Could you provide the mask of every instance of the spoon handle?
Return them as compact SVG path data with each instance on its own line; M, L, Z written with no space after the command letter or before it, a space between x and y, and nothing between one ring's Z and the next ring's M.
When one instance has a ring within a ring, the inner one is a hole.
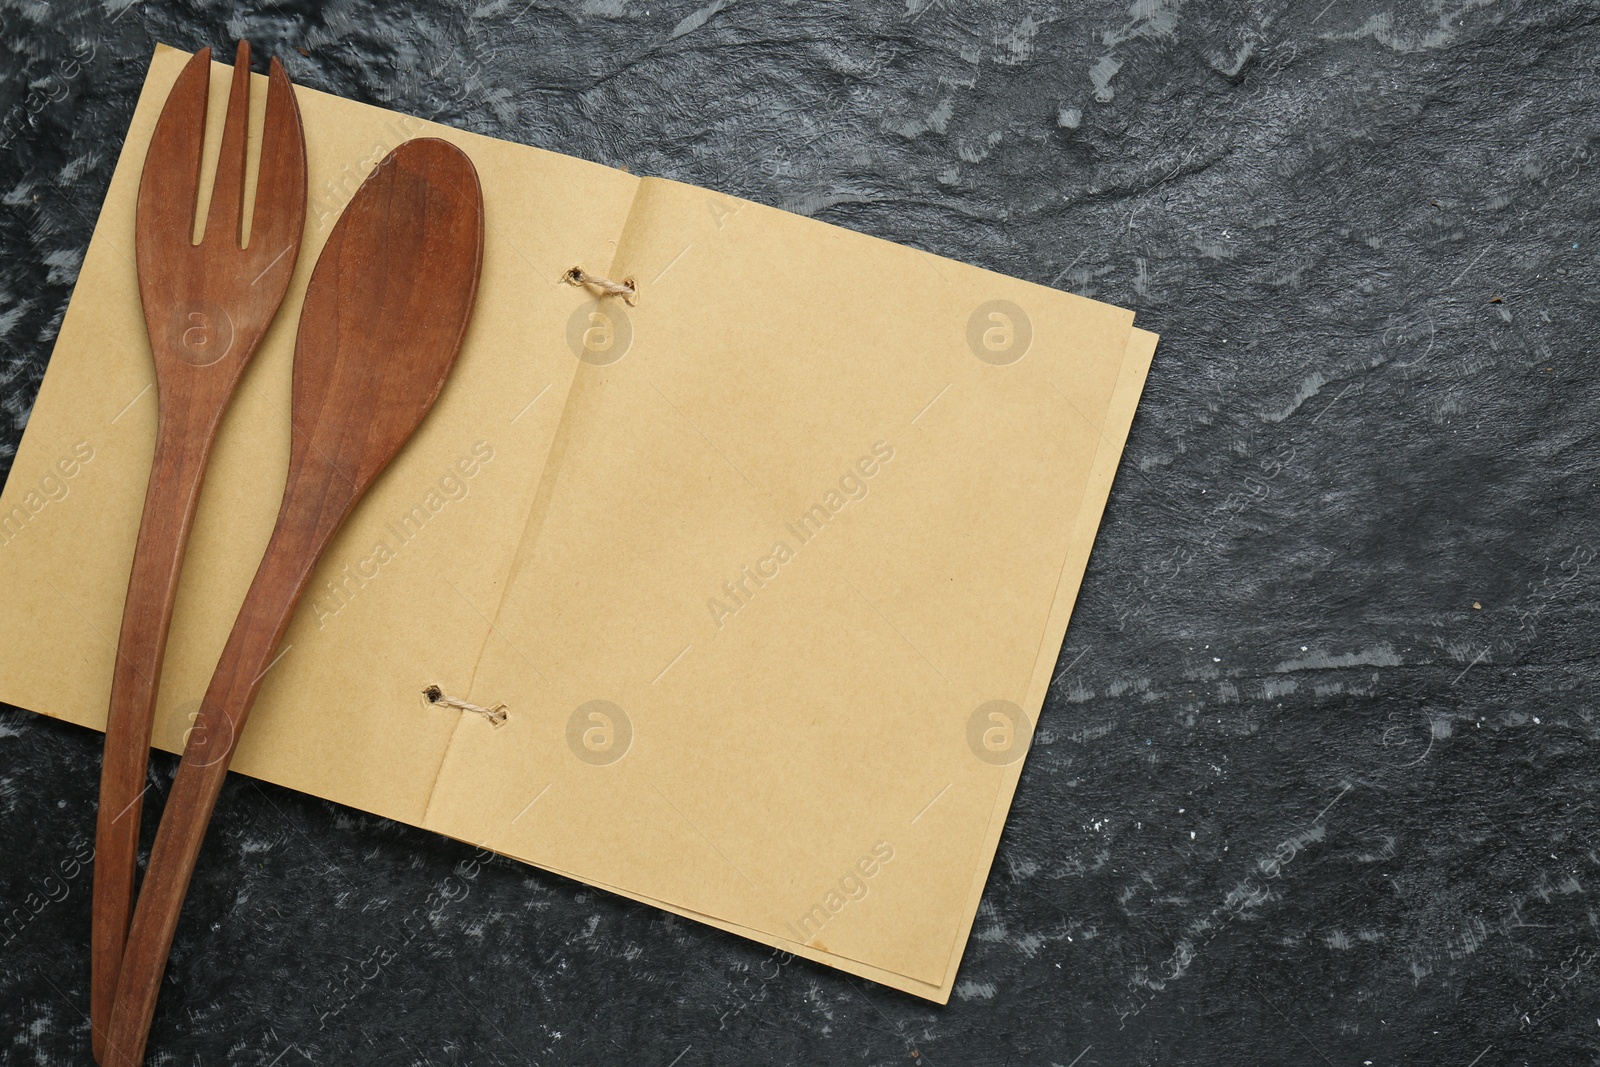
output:
M303 514L314 507L286 499L279 521L220 658L187 743L160 824L123 953L107 1040L107 1067L135 1067L142 1062L145 1041L176 926L207 828L245 721L322 550L353 502L317 500L338 512L334 522Z

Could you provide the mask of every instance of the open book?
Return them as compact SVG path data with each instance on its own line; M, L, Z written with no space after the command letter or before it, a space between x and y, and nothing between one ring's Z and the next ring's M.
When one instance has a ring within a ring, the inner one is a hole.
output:
M385 152L411 136L440 136L463 148L480 171L488 239L477 311L459 362L432 414L331 545L260 691L235 770L457 838L933 1000L947 1001L1155 345L1129 312L699 188L630 174L301 89L312 197L297 279L222 424L183 573L162 684L155 743L177 752L272 528L286 468L293 336L306 279L342 205ZM156 394L133 266L134 203L146 142L185 53L158 48L0 508L0 576L10 603L0 622L0 699L93 728L103 728L122 605L154 439ZM637 284L637 305L562 282L571 267ZM203 189L209 188L227 83L216 77ZM196 323L223 344L227 323ZM460 704L506 711L501 723Z

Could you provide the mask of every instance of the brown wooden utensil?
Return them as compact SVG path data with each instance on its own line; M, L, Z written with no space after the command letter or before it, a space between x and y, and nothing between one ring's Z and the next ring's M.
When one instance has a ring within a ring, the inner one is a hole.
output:
M202 241L192 244L210 77L210 49L193 55L170 90L147 150L137 201L136 256L140 293L155 366L158 416L156 448L125 601L108 713L97 824L93 891L91 1013L94 1055L101 1060L132 906L138 839L154 709L179 575L208 459L223 412L286 293L298 256L304 226L307 182L302 124L288 77L278 60L271 60L255 207L246 246L242 234L250 86L250 48L239 42L213 193Z
M135 1067L140 1063L174 932L203 838L245 719L319 557L362 494L415 430L431 407L457 357L476 296L483 246L483 208L476 171L464 154L443 140L426 138L406 142L384 159L358 190L333 230L309 281L297 339L292 392L293 435L287 483L277 523L209 686L166 804L123 958L107 1047L108 1067Z

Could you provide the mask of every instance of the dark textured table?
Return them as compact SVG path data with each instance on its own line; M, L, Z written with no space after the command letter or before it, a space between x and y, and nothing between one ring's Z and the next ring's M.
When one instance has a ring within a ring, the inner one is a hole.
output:
M1133 308L1163 338L951 1003L941 1008L446 840L237 776L224 791L175 947L150 1046L163 1064L930 1064L935 1065L1600 1064L1600 831L1596 827L1595 594L1600 407L1594 383L1600 5L1569 0L1267 0L1253 4L1145 0L1068 5L616 0L273 4L0 0L0 447L8 463L24 426L154 43L225 46L239 34L284 57L299 84L621 167L696 183ZM89 884L100 736L13 709L0 716L0 1063L87 1063ZM161 755L151 778L164 793L176 761Z

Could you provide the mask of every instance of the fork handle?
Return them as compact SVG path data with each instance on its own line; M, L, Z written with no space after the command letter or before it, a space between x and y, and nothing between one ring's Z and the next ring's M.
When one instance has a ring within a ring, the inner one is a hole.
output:
M244 724L299 599L311 577L321 545L331 536L331 531L287 520L282 514L220 658L187 743L159 827L122 956L106 1046L105 1067L139 1067L176 926L208 825Z
M96 1061L104 1062L103 1054L132 907L142 806L156 698L180 572L211 447L220 421L220 406L208 413L205 405L188 404L172 410L159 395L157 442L127 590L112 681L104 746L93 870L91 985L92 1042Z

